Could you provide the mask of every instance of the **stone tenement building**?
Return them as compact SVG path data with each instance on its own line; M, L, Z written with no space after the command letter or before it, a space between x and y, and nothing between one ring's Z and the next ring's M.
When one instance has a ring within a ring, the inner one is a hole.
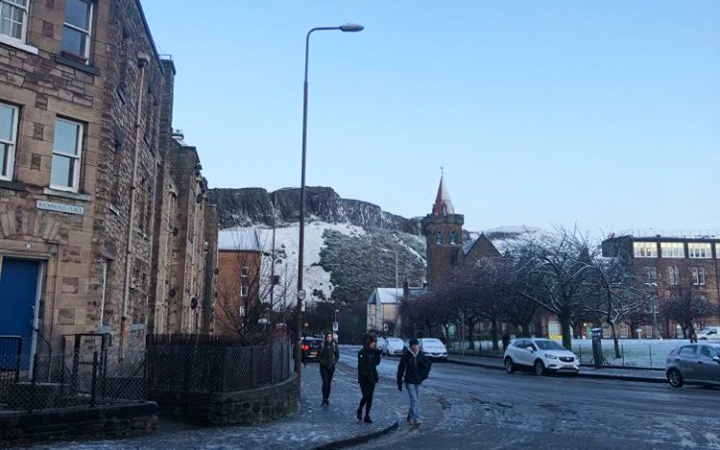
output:
M159 58L139 0L31 0L14 2L2 1L0 36L0 271L0 335L22 335L26 354L61 345L63 335L107 332L113 335L113 345L141 347L147 332L194 332L211 329L216 239L216 215L205 199L206 182L201 176L197 152L177 142L171 132L175 68L172 61Z
M720 299L720 272L718 259L720 255L720 237L674 237L657 235L646 237L626 236L612 236L602 242L603 257L627 256L631 259L636 275L647 283L657 286L657 304L654 311L648 311L647 323L645 335L652 335L652 324L657 321L658 333L665 337L675 337L683 334L678 331L676 322L664 317L659 317L663 301L677 295L690 295L717 307ZM701 319L701 322L717 323L720 317Z

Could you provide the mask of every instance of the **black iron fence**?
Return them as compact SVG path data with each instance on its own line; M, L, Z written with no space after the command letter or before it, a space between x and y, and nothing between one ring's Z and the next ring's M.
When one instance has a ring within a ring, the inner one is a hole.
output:
M109 334L82 334L65 337L60 348L54 351L35 351L33 355L25 342L17 337L0 336L0 412L17 411L30 412L48 409L84 406L90 407L148 399L147 389L164 389L201 392L230 392L251 389L280 382L290 377L292 368L290 344L285 341L259 346L243 347L225 339L169 336L149 336L146 348L133 350L112 345Z
M147 348L147 389L163 389L202 392L230 392L251 389L280 382L290 377L292 354L290 344L286 342L278 342L266 345L243 347L236 346L221 340L207 340L200 342L170 336L149 338Z
M57 408L104 405L145 399L145 351L120 351L118 347L109 347L106 338L99 335L76 335L64 337L62 351L54 352L35 352L32 356L27 346L21 343L8 351L8 337L0 337L1 348L0 359L0 411L24 411L29 412Z

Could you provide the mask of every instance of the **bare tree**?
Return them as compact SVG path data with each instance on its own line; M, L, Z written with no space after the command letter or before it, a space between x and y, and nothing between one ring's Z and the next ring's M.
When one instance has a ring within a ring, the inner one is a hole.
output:
M654 290L650 280L642 280L635 275L630 256L621 254L612 258L595 257L591 262L591 271L585 282L589 287L586 300L583 304L583 311L592 317L599 317L610 326L616 358L621 358L620 347L617 332L617 325L626 322L638 323L647 313Z
M277 324L285 323L294 305L293 301L288 301L288 293L293 285L291 276L282 277L275 275L287 260L275 258L271 250L264 251L264 245L258 250L237 250L221 255L221 268L218 283L218 293L215 305L215 332L221 334L235 335L248 342L264 342L269 340L277 333ZM273 264L279 267L273 269Z
M698 321L715 315L714 307L709 304L708 300L694 289L692 285L687 286L679 285L661 304L661 315L670 320L674 321L680 325L682 329L684 337L692 340L696 337L695 325Z
M572 347L572 324L574 319L584 311L584 302L588 293L588 278L592 270L592 261L598 254L599 248L591 246L587 237L581 235L576 227L571 231L560 228L553 234L539 237L528 238L527 242L516 250L521 275L517 292L525 298L534 302L556 316L561 326L563 344L567 349Z

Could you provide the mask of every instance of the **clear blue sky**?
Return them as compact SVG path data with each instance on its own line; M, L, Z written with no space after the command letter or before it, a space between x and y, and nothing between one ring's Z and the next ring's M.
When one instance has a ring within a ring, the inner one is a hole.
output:
M269 189L299 185L304 37L309 28L357 21L367 28L361 33L322 32L314 35L311 50L308 185L332 186L341 196L373 202L392 212L409 217L429 213L442 165L456 209L465 214L466 228L474 230L521 224L540 226L575 223L594 233L641 228L672 229L720 229L720 0L611 0L600 2L573 0L462 1L232 0L144 0L144 7L160 52L172 54L177 66L175 126L184 130L187 142L197 146L211 187L263 187Z

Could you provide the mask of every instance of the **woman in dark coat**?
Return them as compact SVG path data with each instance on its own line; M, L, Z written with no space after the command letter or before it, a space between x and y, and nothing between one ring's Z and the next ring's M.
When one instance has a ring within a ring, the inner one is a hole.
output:
M357 413L358 420L363 420L363 408L365 408L364 422L369 423L373 422L370 417L370 414L375 386L379 379L376 367L380 364L381 358L380 352L377 348L377 339L374 334L370 334L365 337L365 342L363 347L358 354L358 379L362 393L362 398Z

